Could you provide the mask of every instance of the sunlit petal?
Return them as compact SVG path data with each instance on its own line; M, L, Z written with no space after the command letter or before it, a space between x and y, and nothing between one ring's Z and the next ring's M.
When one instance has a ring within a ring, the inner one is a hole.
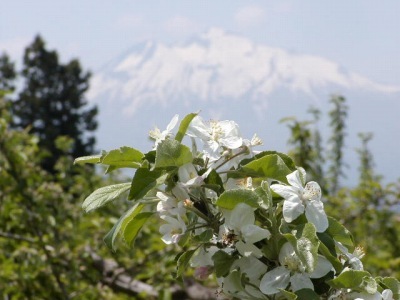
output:
M285 200L283 206L283 214L285 221L290 223L294 220L304 212L304 206L298 197L293 196Z
M254 243L260 241L264 239L268 239L271 235L271 234L268 229L264 229L256 225L250 224L248 224L241 227L241 229L242 237L246 243Z
M316 266L314 270L310 275L310 278L320 278L327 274L332 268L332 264L323 256L322 255L318 255L318 261Z
M324 210L324 206L322 202L320 201L309 201L307 206L306 207L305 212L306 210L306 216L307 220L315 225L317 233L318 232L323 232L327 229L329 224L327 216Z
M285 289L288 285L290 281L290 271L286 269L287 268L281 266L276 268L265 274L261 280L260 285L260 289L264 294L269 295L275 294L279 292L280 290L278 289Z
M303 188L303 184L300 175L301 177L299 170L297 170L286 176L286 177L290 185L300 190L304 189Z
M272 191L273 191L284 198L285 199L287 199L291 197L299 197L299 190L295 187L278 184L274 184L270 187Z
M290 279L291 287L293 291L297 291L301 289L310 289L314 290L314 287L312 282L308 276L302 273L297 273L290 277Z

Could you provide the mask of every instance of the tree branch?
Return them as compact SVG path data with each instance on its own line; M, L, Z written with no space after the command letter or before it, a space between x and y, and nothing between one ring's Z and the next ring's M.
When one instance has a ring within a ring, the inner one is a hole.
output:
M85 250L90 256L94 267L103 275L102 282L115 291L122 292L128 295L134 296L144 292L149 298L158 299L159 292L152 286L131 277L125 269L119 266L117 262L111 259L104 259L97 254L90 247L86 247ZM217 295L217 289L205 287L191 279L189 279L184 281L185 287L183 288L178 285L174 285L170 287L170 292L174 300L188 299L207 300L218 299L222 300L226 298Z
M31 243L36 243L37 241L31 238L26 237L15 234L13 234L5 232L0 232L0 237L2 237L16 240L21 241L25 241Z

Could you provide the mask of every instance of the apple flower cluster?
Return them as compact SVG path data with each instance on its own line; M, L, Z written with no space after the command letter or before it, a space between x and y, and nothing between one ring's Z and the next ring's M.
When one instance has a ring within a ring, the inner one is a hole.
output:
M295 165L289 156L275 151L262 151L257 148L263 144L256 134L249 140L242 137L237 123L233 121L205 121L196 114L189 114L180 123L177 114L163 132L157 128L149 133L154 142L153 150L145 154L133 148L126 147L93 157L79 158L77 162L106 164L111 170L122 165L115 162L129 160L130 166L137 169L132 182L118 186L110 198L99 200L96 191L86 199L83 206L87 210L103 205L129 189L128 199L134 201L133 208L123 216L106 237L105 242L113 248L116 235L122 234L128 242L133 240L148 219L158 217L161 221L159 229L163 243L174 244L185 249L177 259L177 272L179 277L188 266L193 267L196 279L203 280L214 276L220 287L220 293L239 299L399 299L400 283L394 278L374 277L364 269L361 260L364 254L361 247L355 247L351 233L336 220L327 216L324 209L324 201L319 183L307 180L307 175L304 169Z

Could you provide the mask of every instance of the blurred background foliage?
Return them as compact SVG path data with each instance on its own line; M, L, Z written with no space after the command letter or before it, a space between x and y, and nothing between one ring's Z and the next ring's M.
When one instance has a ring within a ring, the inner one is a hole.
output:
M400 279L400 179L393 183L383 183L383 177L374 171L374 159L368 145L373 137L371 133L359 133L360 145L356 150L358 155L358 161L351 162L353 166L358 165L358 183L354 186L347 186L342 182L346 180L346 171L348 167L343 160L346 132L346 121L348 114L348 109L345 98L341 96L333 96L330 100L332 108L328 113L330 134L325 144L319 130L319 117L321 112L313 107L309 111L313 117L308 121L299 121L294 118L287 118L281 121L286 122L291 133L289 141L290 149L289 153L299 167L303 165L309 176L308 180L313 180L319 182L323 190L325 201L325 208L328 215L335 218L348 228L353 235L356 243L364 248L366 255L363 260L364 268L376 276L393 276Z
M109 184L131 180L120 174L103 176L103 171L87 166L72 165L75 157L89 154L94 148L95 138L90 135L96 128L97 107L89 107L83 95L88 88L89 73L82 70L77 59L65 64L59 63L57 53L46 49L44 41L39 36L26 48L23 70L18 73L6 53L0 57L0 102L0 297L6 299L189 299L183 288L193 283L190 269L185 276L185 280L174 281L175 258L180 249L164 245L159 237L157 222L149 222L131 250L121 242L117 253L112 253L103 243L104 236L130 204L123 199L87 215L81 210L81 203L95 189ZM310 120L302 121L292 118L282 120L290 129L289 153L298 165L304 167L312 180L319 182L323 189L327 214L339 220L353 233L356 243L365 248L364 268L376 275L400 277L400 181L384 185L381 175L375 174L373 156L368 147L368 143L373 137L368 133L360 133L359 161L351 163L359 165L359 180L356 186L347 186L343 183L347 167L343 161L348 110L344 96L331 96L332 109L327 113L331 134L325 141L319 130L320 117L324 113L314 108L310 109ZM146 285L153 293L141 292L130 287L125 289L118 282L121 274ZM216 290L211 281L202 284ZM22 79L22 84L17 94L16 86ZM110 265L114 268L107 270L103 267ZM50 74L58 74L49 80Z

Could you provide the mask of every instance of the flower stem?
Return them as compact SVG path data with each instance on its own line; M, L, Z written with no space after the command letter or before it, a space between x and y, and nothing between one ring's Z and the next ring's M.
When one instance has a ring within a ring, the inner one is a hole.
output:
M229 161L241 155L246 153L248 150L248 148L247 147L243 147L241 151L240 151L234 155L230 157L224 161L219 165L215 167L215 170L217 170L224 165Z

